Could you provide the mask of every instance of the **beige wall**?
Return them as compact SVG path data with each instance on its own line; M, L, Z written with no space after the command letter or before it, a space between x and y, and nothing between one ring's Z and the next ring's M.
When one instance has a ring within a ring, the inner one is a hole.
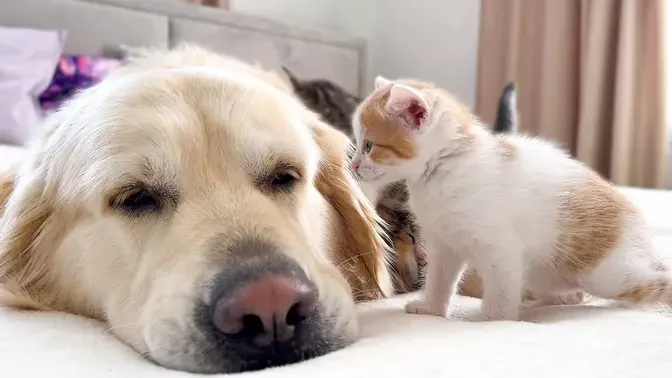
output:
M229 0L180 0L178 1L183 1L189 3L199 4L213 6L222 8L227 9L229 8Z
M330 30L341 30L340 25L341 17L337 14L341 0L230 0L230 10L258 15L294 24L315 28ZM364 3L372 1L370 0L359 0ZM347 3L351 1L343 0Z
M480 0L230 0L230 10L254 14L308 27L317 28L364 37L369 41L369 89L375 76L381 74L392 77L401 76L412 76L434 81L455 93L472 107L475 100L476 68Z
M480 7L480 0L379 0L376 9L376 24L372 55L374 72L392 77L407 76L431 80L453 92L469 105L473 107L475 99L477 53Z

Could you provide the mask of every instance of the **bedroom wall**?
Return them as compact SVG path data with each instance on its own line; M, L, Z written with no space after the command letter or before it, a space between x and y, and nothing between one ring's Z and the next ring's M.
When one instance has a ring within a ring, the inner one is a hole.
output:
M230 10L244 13L253 14L307 27L346 33L359 36L366 37L369 33L363 26L367 24L371 16L371 11L377 0L230 0Z
M475 99L477 51L480 9L480 1L450 0L379 0L376 7L376 24L372 55L374 72L390 77L409 76L431 80L453 92L470 106L474 105Z
M452 91L470 106L474 106L475 96L477 51L480 0L368 0L231 0L230 10L262 16L298 25L327 30L363 37L369 41L368 84L370 90L374 76L380 74L391 77L412 76L434 81Z

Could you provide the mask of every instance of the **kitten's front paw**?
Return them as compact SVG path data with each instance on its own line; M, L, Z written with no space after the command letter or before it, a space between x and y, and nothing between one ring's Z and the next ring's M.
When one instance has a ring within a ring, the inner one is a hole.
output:
M447 306L440 304L438 305L429 303L423 300L415 300L408 302L405 306L405 312L411 314L427 315L443 317L445 318L447 315Z

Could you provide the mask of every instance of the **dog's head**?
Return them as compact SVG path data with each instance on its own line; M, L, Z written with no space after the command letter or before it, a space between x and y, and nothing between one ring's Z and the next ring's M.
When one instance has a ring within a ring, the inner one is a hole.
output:
M0 237L0 302L9 306L70 312L104 320L118 337L149 358L166 367L195 372L237 372L294 362L343 347L354 340L358 332L353 299L374 298L389 294L391 287L382 259L384 255L373 209L348 173L344 152L348 138L325 125L287 93L254 74L254 68L236 69L226 59L196 48L150 55L77 97L49 120L46 133L12 184L13 188L5 206Z

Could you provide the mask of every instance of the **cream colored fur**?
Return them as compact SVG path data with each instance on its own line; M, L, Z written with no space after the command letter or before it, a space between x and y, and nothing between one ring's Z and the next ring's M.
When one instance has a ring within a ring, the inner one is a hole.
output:
M0 206L7 199L0 225L0 304L31 309L64 311L104 320L115 335L142 354L167 367L195 371L207 369L196 365L199 333L192 321L194 304L209 295L203 290L219 269L231 263L227 257L227 246L244 236L258 236L273 242L290 258L297 261L319 290L321 303L344 339L354 340L359 332L352 299L379 298L391 293L391 284L385 268L383 245L374 211L350 175L343 159L347 138L319 121L265 71L192 46L169 52L151 52L75 99L47 121L44 136L31 147L31 158L22 165L19 175L4 176L0 190ZM139 181L168 186L178 193L175 203L154 216L132 218L109 205L120 188ZM302 171L302 180L291 197L266 195L255 186L255 178L271 170L279 158L297 163Z

